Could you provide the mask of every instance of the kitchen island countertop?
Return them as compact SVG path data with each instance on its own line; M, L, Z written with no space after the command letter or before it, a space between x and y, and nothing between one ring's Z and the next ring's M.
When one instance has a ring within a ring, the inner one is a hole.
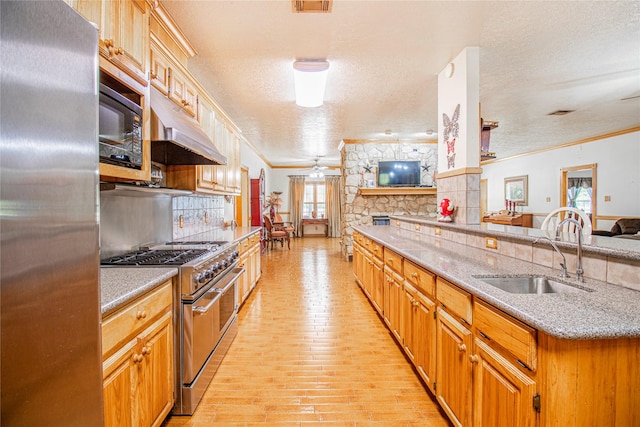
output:
M528 274L554 277L558 271L528 262L438 238L390 226L358 226L353 229L359 232L464 289L518 319L555 337L569 339L588 339L634 337L640 337L640 292L621 286L590 279L577 285L587 288L591 291L566 294L546 294L538 295L509 293L483 282L477 275L509 275Z

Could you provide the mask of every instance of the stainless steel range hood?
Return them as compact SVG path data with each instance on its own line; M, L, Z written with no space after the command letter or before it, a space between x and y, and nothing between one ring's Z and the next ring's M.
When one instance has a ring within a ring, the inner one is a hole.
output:
M152 161L166 165L223 165L227 164L227 158L216 149L214 144L196 121L164 95L152 86L150 99L151 113L151 157Z

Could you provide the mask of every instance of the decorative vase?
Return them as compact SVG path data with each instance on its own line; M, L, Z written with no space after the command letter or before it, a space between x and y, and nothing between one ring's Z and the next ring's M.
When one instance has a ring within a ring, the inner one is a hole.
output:
M313 219L314 219L318 216L317 215L316 211L312 211L312 212L311 214Z
M272 223L275 222L275 217L276 213L274 205L271 205L269 209L269 216Z

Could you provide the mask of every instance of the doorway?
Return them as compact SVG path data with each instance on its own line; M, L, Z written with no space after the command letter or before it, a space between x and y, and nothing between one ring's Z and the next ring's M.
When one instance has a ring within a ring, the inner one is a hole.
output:
M582 165L564 168L561 169L561 189L560 200L561 206L578 208L583 211L591 218L592 228L596 230L597 220L597 191L597 179L597 164L592 164Z
M249 186L248 169L243 167L241 170L241 174L240 193L235 199L235 219L238 226L244 226L249 224L249 202L248 198L249 192Z

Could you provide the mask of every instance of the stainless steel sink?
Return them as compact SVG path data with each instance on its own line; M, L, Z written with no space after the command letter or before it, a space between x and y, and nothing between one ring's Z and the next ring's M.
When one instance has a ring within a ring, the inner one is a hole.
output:
M491 285L507 292L521 294L572 293L591 292L592 290L587 288L566 284L545 276L530 275L512 276L482 276L478 275L473 276Z

